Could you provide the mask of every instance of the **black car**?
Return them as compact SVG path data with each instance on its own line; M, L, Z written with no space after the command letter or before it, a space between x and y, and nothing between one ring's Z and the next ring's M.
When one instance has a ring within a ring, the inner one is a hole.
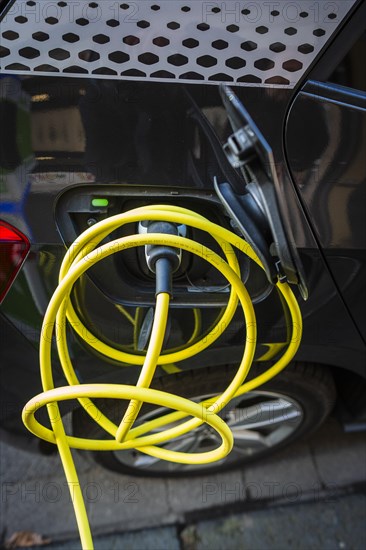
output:
M41 322L57 285L61 263L82 233L113 216L156 204L189 209L250 242L265 268L238 254L241 275L253 303L258 324L257 346L249 380L273 366L292 338L289 310L275 283L289 281L300 306L304 327L300 348L288 367L265 384L232 399L220 413L234 434L234 449L223 459L203 466L166 461L133 448L89 453L100 464L115 471L140 475L182 476L230 468L268 454L317 428L335 407L347 430L365 427L365 357L366 323L365 311L366 191L365 2L357 0L276 2L196 2L191 0L115 2L38 2L22 0L1 2L1 177L0 235L2 436L13 444L49 454L55 445L37 439L22 425L21 412L27 401L42 391L38 357L41 338L52 340L55 386L67 385L56 354L57 334L53 340ZM155 302L155 277L147 261L152 249L142 246L120 251L95 265L75 283L70 300L83 329L67 326L69 353L80 383L136 385L141 365L117 360L124 353L145 356L153 323ZM228 283L212 265L183 250L173 277L173 296L163 344L166 354L204 339L220 323L230 295ZM200 402L222 393L236 374L247 335L240 307L226 328L200 353L184 360L159 363L151 387ZM205 424L161 444L162 448L180 452L207 453L218 446L220 437ZM78 437L109 438L74 399L61 408L68 433ZM176 232L221 254L213 236L178 222ZM135 220L103 236L102 243L150 231L149 224ZM118 425L126 409L126 401L98 397L98 408ZM136 421L137 428L166 414L167 407L145 403ZM117 351L115 358L95 348L94 339Z

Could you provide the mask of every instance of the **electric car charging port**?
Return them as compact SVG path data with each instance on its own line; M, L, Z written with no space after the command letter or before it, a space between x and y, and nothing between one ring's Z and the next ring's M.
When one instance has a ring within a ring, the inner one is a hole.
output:
M213 192L205 190L187 189L150 188L124 185L80 185L67 190L58 197L55 209L56 223L67 247L87 228L109 217L149 204L178 205L184 208L191 209L223 227L230 228L230 222L222 207L221 203ZM102 293L115 302L124 305L148 306L155 304L155 277L147 265L144 246L137 246L114 254L100 262L88 271L89 276ZM179 267L173 275L174 285L174 295L171 307L214 307L226 305L229 294L227 282L218 270L198 256L183 251ZM247 284L250 293L252 288L254 300L267 295L273 286L266 280L263 271L243 256L240 260L244 280ZM185 229L189 238L208 247L222 256L222 251L213 237L201 230L190 227ZM137 222L125 225L108 236L106 241L141 233L141 225Z

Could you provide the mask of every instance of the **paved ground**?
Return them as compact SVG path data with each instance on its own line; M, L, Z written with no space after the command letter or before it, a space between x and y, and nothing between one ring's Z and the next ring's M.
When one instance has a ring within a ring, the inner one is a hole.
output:
M185 550L249 548L253 550L289 548L364 549L366 545L365 517L366 513L366 499L361 494L366 484L366 442L364 434L344 434L335 419L329 419L317 434L307 440L278 453L271 459L225 474L181 480L167 480L125 477L106 472L78 457L77 466L88 508L93 532L97 539L96 548L102 550L116 548ZM63 548L61 541L76 538L76 527L69 495L58 457L41 457L0 445L0 460L2 503L1 529L6 539L15 531L33 531L52 538L55 548ZM65 548L79 548L78 542L71 542Z
M121 534L95 537L95 550L236 550L242 549L259 550L269 549L274 550L345 550L363 550L366 546L366 528L365 523L366 495L355 495L333 498L311 503L288 506L276 506L264 510L233 514L221 519L201 521L186 526L182 529L170 526L143 530ZM50 550L79 550L80 546L78 541L63 542L49 545Z

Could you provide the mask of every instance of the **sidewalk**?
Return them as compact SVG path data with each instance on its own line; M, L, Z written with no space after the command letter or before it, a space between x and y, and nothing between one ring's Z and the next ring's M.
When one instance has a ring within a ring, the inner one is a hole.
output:
M101 538L95 548L121 548L123 538L123 548L154 548L191 550L247 547L256 550L255 539L261 535L275 539L277 530L282 534L297 523L301 529L301 518L304 513L312 526L316 524L320 548L364 548L366 544L357 546L355 541L365 536L359 514L365 514L365 498L359 495L347 496L362 491L366 482L366 443L364 433L344 434L337 421L331 417L314 436L256 464L224 474L178 480L138 478L126 477L107 472L77 456L77 465L94 536L128 532L114 544L114 538ZM68 490L58 456L41 457L0 445L2 504L2 531L6 529L6 539L15 531L33 531L51 538L61 548L61 541L77 538L76 526ZM342 526L339 537L349 540L346 546L335 546L320 537L336 533L335 527L338 523ZM315 547L310 539L306 546L293 546L290 536L287 547L306 548ZM274 547L269 540L263 539L260 548ZM215 544L209 542L211 534L216 537ZM149 536L149 545L144 542L144 536ZM64 548L79 548L79 544L73 545ZM231 536L233 546L226 545ZM235 539L245 535L246 539Z
M237 550L241 549L260 550L335 550L363 550L366 546L366 526L365 522L366 504L366 496L358 494L337 499L328 499L318 502L288 506L274 506L264 510L230 515L221 519L210 520L189 524L182 529L178 527L163 527L107 536L95 537L95 550ZM80 550L80 542L74 541L52 544L46 548L52 550ZM42 550L41 546L34 550Z

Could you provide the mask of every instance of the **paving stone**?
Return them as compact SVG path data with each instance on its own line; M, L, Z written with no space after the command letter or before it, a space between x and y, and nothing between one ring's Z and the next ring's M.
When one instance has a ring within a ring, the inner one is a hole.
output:
M175 523L176 516L171 514L171 510L169 505L167 483L160 479L139 478L119 475L96 468L88 473L85 489L85 496L88 503L90 522L94 529L101 530L117 525L124 529L134 529Z
M76 534L77 530L72 504L68 487L64 476L55 476L51 479L40 479L24 480L17 483L11 482L2 482L2 505L4 509L4 520L8 537L14 531L33 531L40 534L53 536L61 533ZM86 481L81 474L80 481L82 486Z
M320 480L311 455L309 447L306 443L298 443L285 450L279 451L270 458L261 461L256 464L246 466L243 473L245 482L245 488L250 499L256 500L272 498L282 498L286 501L294 502L300 499L304 493L319 491L320 487Z
M93 539L95 550L119 550L123 548L123 550L180 550L180 544L175 527L160 527L162 528L144 529L139 531L96 537ZM80 543L78 539L64 542L55 542L45 547L50 550L80 550ZM44 546L40 547L33 547L33 550L45 550Z
M173 511L177 513L189 512L200 509L223 505L228 503L245 499L245 494L242 474L240 470L233 470L235 471L220 474L173 480L168 480L168 486L169 502Z
M364 433L344 433L338 422L334 419L329 419L322 431L314 435L309 442L312 450L314 459L320 479L324 486L332 489L354 483L366 481L366 439Z
M354 495L331 502L321 502L274 508L261 511L233 515L220 520L209 520L189 527L181 533L182 545L183 550L237 550L241 548L256 550L325 550L347 549L360 550L366 547L366 525L364 521L366 510L366 495Z
M95 550L119 550L123 547L123 550L180 550L180 546L175 527L166 527L164 528L160 528L144 530L137 532L98 538L95 542Z
M111 474L96 467L88 473L82 473L79 477L91 527L93 532L105 532L124 529L128 530L174 523L177 517L171 515L168 503L166 486L159 480L152 480L132 478ZM51 479L26 480L19 483L5 482L2 487L2 504L4 511L4 520L8 534L15 531L28 530L53 537L77 536L77 529L69 490L65 477L55 477Z
M20 449L16 449L5 443L0 441L0 480L13 481L22 481L34 479L53 477L63 471L60 459L58 453L47 456L30 452ZM74 452L73 455L78 472L84 472L91 468L90 462L84 458L81 453Z

